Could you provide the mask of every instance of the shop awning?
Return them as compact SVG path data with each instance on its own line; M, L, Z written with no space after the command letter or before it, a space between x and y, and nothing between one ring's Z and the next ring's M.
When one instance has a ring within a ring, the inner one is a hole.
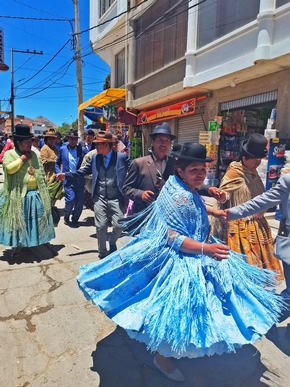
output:
M87 107L101 107L111 102L115 102L115 101L124 99L126 94L126 89L122 88L110 88L105 90L99 94L93 97L79 105L78 110L78 111L82 111L83 110Z
M84 114L84 116L92 121L97 122L102 116L103 118L103 109L98 107L88 107L83 110Z

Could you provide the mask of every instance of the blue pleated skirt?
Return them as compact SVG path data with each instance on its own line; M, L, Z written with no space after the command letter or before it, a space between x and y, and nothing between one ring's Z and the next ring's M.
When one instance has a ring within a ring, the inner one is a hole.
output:
M232 352L243 345L253 343L269 330L277 320L283 308L282 300L275 292L267 290L267 286L273 286L276 273L255 267L247 264L243 255L231 252L229 259L218 262L205 255L191 255L180 253L168 247L148 253L148 242L137 238L101 261L82 266L77 280L87 299L91 300L110 318L117 324L125 329L131 337L146 344L151 351L157 351L163 355L177 358L186 357L192 358Z
M24 198L22 214L26 227L23 229L18 228L10 231L6 226L5 220L3 220L3 224L0 228L0 243L6 246L19 247L31 247L40 245L48 242L55 237L55 234L53 222L51 214L47 216L45 213L44 207L38 190L28 190Z

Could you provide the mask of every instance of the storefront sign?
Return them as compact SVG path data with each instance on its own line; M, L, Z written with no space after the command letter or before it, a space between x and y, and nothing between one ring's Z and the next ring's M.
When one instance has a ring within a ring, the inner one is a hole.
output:
M202 96L200 97L194 98L161 108L145 112L138 114L137 119L137 125L147 124L158 121L166 119L195 114L196 111L197 101L202 100L206 98L206 96Z
M4 63L4 31L1 27L0 30L0 71L6 71L10 68Z

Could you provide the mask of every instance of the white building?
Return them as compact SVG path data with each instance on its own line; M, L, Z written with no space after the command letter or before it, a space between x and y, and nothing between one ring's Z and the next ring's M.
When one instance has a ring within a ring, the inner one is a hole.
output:
M150 132L158 120L168 121L180 142L188 140L197 140L199 132L207 127L208 121L220 114L239 111L246 121L246 110L256 112L256 122L249 124L261 131L264 129L264 117L274 108L278 109L276 125L281 137L290 138L290 124L289 98L290 90L290 0L207 0L203 1L191 0L149 0L145 1L105 0L90 0L90 26L95 28L91 29L90 38L93 51L111 66L111 86L115 88L123 87L127 90L125 107L139 110L139 124L143 124L143 131Z

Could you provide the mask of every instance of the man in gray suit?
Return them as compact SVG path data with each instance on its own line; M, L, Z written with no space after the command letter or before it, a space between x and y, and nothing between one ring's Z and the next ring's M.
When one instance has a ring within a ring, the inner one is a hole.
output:
M120 236L122 231L122 227L119 223L119 219L124 215L125 199L123 195L122 190L126 174L131 161L125 153L116 152L112 148L115 141L110 132L99 131L96 140L96 147L97 153L94 154L89 162L82 168L73 173L57 174L58 180L66 179L71 180L92 174L92 198L94 206L95 220L98 242L99 259L102 259L117 249L116 242ZM109 218L112 223L112 232L108 235ZM109 242L109 250L107 250L107 239Z
M171 141L177 138L171 132L169 125L165 122L160 122L155 128L150 136L152 140L150 154L133 160L129 168L123 189L123 191L126 197L134 202L132 210L135 213L139 212L147 207L155 200L168 177L173 174L174 163L174 159L168 155L171 147Z
M274 187L260 195L255 197L254 199L250 200L243 204L226 210L228 219L233 220L248 216L253 214L273 207L279 204L280 206L281 216L286 219L286 228L289 236L290 232L290 173L286 174L282 173L275 187ZM283 266L285 279L286 283L286 288L280 293L283 297L290 301L290 266L283 261ZM290 250L289 253L290 256Z

